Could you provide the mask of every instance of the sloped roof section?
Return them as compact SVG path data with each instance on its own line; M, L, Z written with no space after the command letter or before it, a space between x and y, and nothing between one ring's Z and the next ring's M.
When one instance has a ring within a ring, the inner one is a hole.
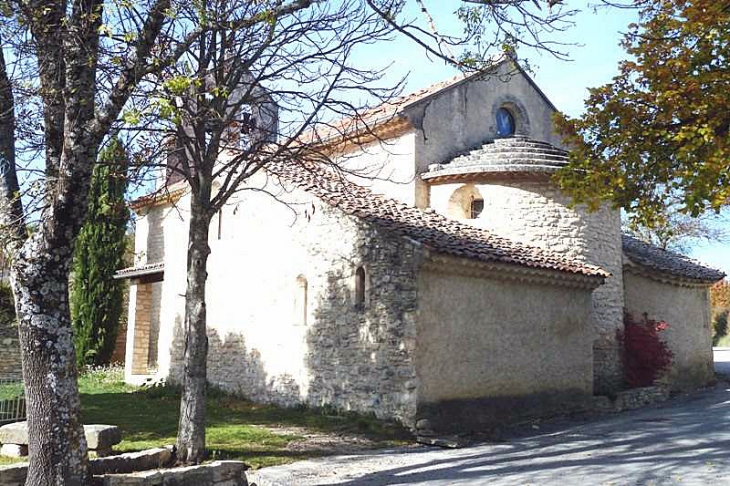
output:
M266 166L267 172L316 196L331 206L390 231L418 242L437 253L489 262L512 264L538 269L553 270L591 277L605 278L611 275L599 267L567 259L561 255L545 250L520 244L511 240L499 237L487 231L445 217L432 210L422 210L374 193L367 189L345 180L342 175L322 169L293 164L280 163Z
M510 59L507 55L497 55L492 59L489 67L477 72L459 74L449 79L439 82L405 95L400 96L360 113L354 117L348 117L329 124L324 124L306 132L298 139L305 143L326 143L337 142L341 138L346 138L358 133L367 133L382 125L398 121L405 109L466 81L488 75L499 66ZM517 63L513 63L516 71L524 74L530 82L547 101L550 106L554 106L520 67Z
M726 277L724 272L706 266L686 256L670 251L665 250L624 234L622 243L624 253L631 262L654 271L670 275L682 279L692 280L703 283L713 283Z
M180 197L188 190L188 185L186 181L179 181L174 184L162 186L154 191L131 201L129 205L133 210L137 210L141 208L158 204L177 201L176 200Z

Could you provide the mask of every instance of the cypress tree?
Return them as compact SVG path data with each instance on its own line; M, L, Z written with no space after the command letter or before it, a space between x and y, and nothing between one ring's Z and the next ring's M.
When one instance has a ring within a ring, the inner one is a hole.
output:
M116 271L122 267L125 248L125 234L129 216L124 197L127 187L126 167L128 159L122 144L116 138L99 154L99 162L95 167L92 175L87 219L77 238L73 263L73 281L71 295L71 304L77 362L79 366L108 364L113 353L118 332L122 307L123 282L113 278Z

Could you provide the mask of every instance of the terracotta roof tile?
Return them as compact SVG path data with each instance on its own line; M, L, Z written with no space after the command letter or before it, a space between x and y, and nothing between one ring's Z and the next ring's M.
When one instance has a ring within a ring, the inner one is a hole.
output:
M650 269L680 278L710 283L718 281L725 277L724 272L706 266L686 256L670 251L665 250L627 235L623 235L623 250L625 254L632 262Z
M556 253L522 244L497 236L490 232L443 216L432 210L422 210L374 193L367 189L345 180L342 176L329 170L292 164L279 163L267 166L267 172L312 194L334 207L385 229L415 240L437 253L491 262L515 264L533 268L561 271L595 277L609 277L609 273L595 266L568 259Z
M395 120L404 109L441 91L468 79L482 75L508 59L507 57L501 55L495 57L490 67L479 72L466 74L462 73L453 77L383 103L371 109L362 111L358 116L345 118L329 124L323 124L305 133L299 138L304 143L324 143L350 134L370 131L379 125Z
M148 194L142 196L131 201L129 205L133 209L137 209L159 203L163 203L172 201L181 196L187 191L189 187L186 181L180 181L170 185L163 186Z

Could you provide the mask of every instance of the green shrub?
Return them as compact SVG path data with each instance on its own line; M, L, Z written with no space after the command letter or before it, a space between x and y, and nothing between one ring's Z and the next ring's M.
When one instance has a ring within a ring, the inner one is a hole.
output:
M121 144L115 140L99 155L99 164L94 168L89 196L89 206L87 218L78 236L74 253L71 304L74 338L78 366L91 365L107 365L111 359L120 325L122 310L123 282L114 279L115 272L122 268L126 244L125 234L129 216L124 199L127 183L126 175L127 157Z
M718 346L721 341L725 341L728 339L723 339L728 336L728 315L730 311L728 309L724 309L716 314L713 320L713 335L712 342L713 346Z
M12 290L8 284L0 283L0 326L6 326L16 324L16 316L14 304L14 298Z

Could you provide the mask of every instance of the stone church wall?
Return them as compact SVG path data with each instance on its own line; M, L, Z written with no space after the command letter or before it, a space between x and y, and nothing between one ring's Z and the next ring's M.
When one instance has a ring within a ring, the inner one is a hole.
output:
M208 381L226 390L259 401L291 406L300 403L316 406L329 405L411 423L415 415L416 374L413 359L417 305L416 273L421 250L401 238L393 238L298 191L278 195L289 203L281 204L263 193L246 192L222 212L220 233L212 231L207 294L209 339ZM163 330L169 326L171 337L170 379L179 381L182 369L184 300L180 299L173 311L163 311ZM361 266L365 271L364 305L356 303L357 269ZM180 282L170 282L166 271L164 286L181 287Z
M436 269L430 267L422 275L419 285L420 318L418 334L417 369L421 385L419 396L419 417L428 418L436 428L463 428L468 424L492 426L506 421L584 408L593 390L592 361L592 330L590 324L591 290L456 274L447 267Z
M674 355L673 362L668 378L671 389L680 391L705 386L714 380L709 292L709 288L704 286L688 287L660 281L627 270L624 274L626 309L636 318L640 318L646 312L651 319L666 321L669 325L668 329L660 333L660 337L665 341Z
M551 250L571 258L600 266L612 274L593 294L595 332L594 339L594 367L596 391L603 392L612 391L620 387L622 378L616 333L623 325L623 314L622 249L619 212L606 209L591 213L582 208L573 209L568 207L570 200L547 180L517 180L473 184L472 191L484 199L484 209L477 219L463 220L468 224L492 230L499 235L531 245ZM454 214L452 195L465 184L444 184L431 186L431 204L435 210L447 216L457 218L462 215Z

